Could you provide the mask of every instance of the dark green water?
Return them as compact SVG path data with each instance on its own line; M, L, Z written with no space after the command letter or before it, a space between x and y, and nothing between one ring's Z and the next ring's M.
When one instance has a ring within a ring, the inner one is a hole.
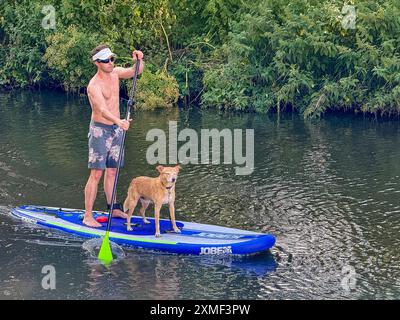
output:
M189 126L199 132L201 128L234 129L253 128L255 133L255 168L251 175L235 176L234 165L185 164L178 181L176 206L178 219L271 233L278 239L270 253L248 258L215 258L169 255L124 248L126 257L115 262L109 272L81 246L85 240L60 232L29 225L9 216L10 208L23 204L33 204L77 208L83 208L83 190L88 176L87 163L87 133L91 109L85 99L81 100L58 93L42 92L0 94L0 299L303 299L400 299L400 120L387 121L347 116L328 116L320 120L306 121L294 115L275 116L259 115L225 115L210 111L137 112L126 141L126 165L121 171L118 196L123 201L129 181L137 175L156 176L155 167L146 162L146 150L152 143L145 139L148 131L154 127L168 131L168 121L177 121L179 130ZM42 268L46 265L54 265L56 272L56 290L42 289ZM104 210L105 199L100 189L95 208ZM167 217L166 207L161 216Z

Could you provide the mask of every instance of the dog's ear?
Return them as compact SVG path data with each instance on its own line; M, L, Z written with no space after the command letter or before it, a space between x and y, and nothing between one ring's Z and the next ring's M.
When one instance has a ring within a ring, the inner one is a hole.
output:
M176 165L178 166L175 166L175 169L179 172L182 168L180 165Z
M162 165L160 165L156 167L156 170L161 174L164 168Z

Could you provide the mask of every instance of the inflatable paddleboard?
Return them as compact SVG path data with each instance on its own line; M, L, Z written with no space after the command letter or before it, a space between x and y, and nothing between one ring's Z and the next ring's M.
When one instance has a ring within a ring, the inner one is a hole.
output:
M181 221L177 221L177 227L181 229L181 233L176 233L172 230L171 221L164 219L160 219L160 227L161 237L155 237L155 226L154 219L148 217L150 224L144 224L141 217L131 216L133 231L127 231L125 219L113 217L111 223L109 238L116 243L141 248L180 254L207 255L227 254L232 255L244 255L262 252L271 248L275 243L275 237L269 234L259 233L237 229L218 226ZM84 237L99 237L104 236L107 222L103 222L101 228L93 228L85 226L82 221L84 211L77 209L72 209L40 206L24 205L13 209L11 214L25 221L47 227L53 228ZM108 212L94 211L94 218L108 217Z

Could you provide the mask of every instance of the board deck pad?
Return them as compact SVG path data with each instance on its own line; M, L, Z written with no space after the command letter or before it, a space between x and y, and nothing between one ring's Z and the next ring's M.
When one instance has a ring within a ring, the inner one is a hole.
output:
M176 223L181 232L177 233L173 231L171 222L167 219L160 219L160 229L161 237L155 237L155 219L147 216L148 224L144 223L141 217L132 216L131 221L132 231L127 231L126 219L117 217L112 218L109 238L117 243L143 248L164 251L181 254L210 255L223 254L243 255L256 253L268 250L275 244L275 237L269 234L260 233L232 228L190 222L178 221ZM11 213L25 221L79 235L85 237L99 237L105 234L107 222L101 223L102 227L98 228L90 228L83 224L82 219L84 210L41 206L22 205L13 209ZM95 219L100 216L108 217L108 212L94 211L93 215Z

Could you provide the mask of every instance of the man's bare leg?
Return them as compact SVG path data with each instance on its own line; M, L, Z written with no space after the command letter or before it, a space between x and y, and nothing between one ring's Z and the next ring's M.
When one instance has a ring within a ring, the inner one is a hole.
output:
M93 217L93 211L92 213L94 203L97 195L98 185L101 179L103 170L98 169L91 169L90 175L87 182L84 193L85 195L85 213L83 221L84 224L91 227L101 227L101 224L96 221Z
M104 191L106 195L107 203L111 204L112 199L112 194L114 183L117 168L108 168L105 170L104 183ZM116 217L127 218L127 214L122 211L118 209L114 209L116 210L113 210L113 217Z

